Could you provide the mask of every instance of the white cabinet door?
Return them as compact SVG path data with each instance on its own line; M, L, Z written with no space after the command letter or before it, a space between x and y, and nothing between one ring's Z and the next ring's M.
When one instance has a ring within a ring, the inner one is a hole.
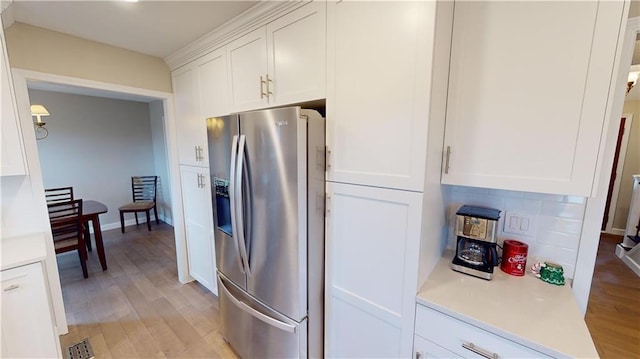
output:
M0 52L0 68L1 96L0 143L0 176L13 175L27 175L27 166L25 160L25 154L22 139L22 132L20 129L20 123L17 110L14 91L3 30L0 28Z
M229 115L227 74L227 65L226 48L221 48L203 57L196 62L196 66L198 75L200 102L200 118L203 123L202 130L206 130L206 126L205 118Z
M327 356L332 358L379 357L411 357L413 338L421 219L422 193L334 183L327 182L327 243L325 323Z
M316 1L292 12L268 24L266 28L270 85L269 104L282 105L314 100L325 98L326 78L326 3L322 1Z
M606 107L623 7L623 2L600 1L558 2L463 1L455 3L450 75L444 150L450 152L443 168L442 183L448 184L587 196L591 195Z
M212 292L217 295L217 286L215 278L215 255L210 178L208 170L202 168L187 166L180 166L184 212L189 268L190 275Z
M455 354L450 351L443 348L436 344L417 335L414 338L414 354L413 358L417 359L438 358L462 358Z
M234 112L261 108L267 105L267 95L269 83L266 77L267 69L266 29L262 27L251 32L228 44L226 47L228 62L228 71L232 111Z
M2 271L1 276L1 316L2 320L1 341L1 358L54 358L59 356L59 341L54 329L52 314L49 304L49 299L41 263L40 262Z
M434 31L435 2L358 2L344 1L337 4L329 3L328 15L327 134L327 144L330 150L328 179L332 181L420 191L423 186L426 157L432 58Z
M206 131L206 120L201 116L200 105L200 95L198 74L198 70L194 64L189 64L182 68L177 70L172 73L176 127L176 134L178 146L179 163L194 166L208 166L208 155Z

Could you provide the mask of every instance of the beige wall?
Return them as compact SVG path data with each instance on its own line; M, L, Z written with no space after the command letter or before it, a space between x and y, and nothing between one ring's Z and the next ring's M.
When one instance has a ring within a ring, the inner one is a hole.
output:
M631 3L628 17L631 18L640 16L640 0L632 0Z
M625 102L623 110L623 114L633 114L632 125L629 134L629 140L625 158L620 187L613 224L613 228L621 229L625 230L632 192L632 175L636 174L640 174L640 101L634 101L632 102Z
M109 83L165 92L171 92L171 83L170 70L162 59L120 48L21 23L13 23L5 32L9 58L12 67Z

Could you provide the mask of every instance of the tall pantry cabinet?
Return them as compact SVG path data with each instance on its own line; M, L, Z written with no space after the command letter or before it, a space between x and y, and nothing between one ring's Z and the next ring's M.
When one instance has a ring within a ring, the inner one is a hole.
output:
M187 247L189 274L213 293L217 294L217 286L215 278L215 252L211 195L206 128L206 118L222 114L226 109L226 56L224 52L214 51L214 52L177 70L172 72L179 163L184 212L185 234Z
M420 267L433 265L420 256L423 249L439 256L441 252L439 234L443 225L442 204L438 193L426 193L425 188L439 188L439 176L434 180L428 177L426 169L434 165L438 174L441 160L444 92L446 94L446 77L448 60L452 4L431 2L350 2L328 3L327 154L327 189L325 309L326 356L333 358L356 357L411 357L416 294L418 290ZM436 236L423 241L423 227L429 227ZM435 216L428 215L437 207ZM445 67L434 69L436 63Z

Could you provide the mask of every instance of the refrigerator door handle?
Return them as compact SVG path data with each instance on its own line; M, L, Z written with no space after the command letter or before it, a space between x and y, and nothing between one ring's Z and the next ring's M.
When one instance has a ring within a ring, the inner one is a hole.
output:
M245 227L244 222L244 214L243 201L242 184L244 164L244 155L246 143L246 135L240 135L237 154L237 162L234 187L235 185L235 202L236 200L235 210L237 227L238 243L246 274L250 276L251 272L248 261L248 256L244 231Z
M262 313L236 298L228 289L226 285L222 279L220 281L222 289L230 300L240 309L258 319L270 325L287 332L292 333L296 333L296 326L286 323L271 317L263 313Z
M238 232L240 232L237 221L236 216L235 195L236 191L235 184L235 171L237 159L238 145L238 136L234 134L232 141L231 159L230 172L230 184L229 188L231 220L232 228L232 236L235 243L235 247L238 259L242 272L245 273L245 268L240 249Z

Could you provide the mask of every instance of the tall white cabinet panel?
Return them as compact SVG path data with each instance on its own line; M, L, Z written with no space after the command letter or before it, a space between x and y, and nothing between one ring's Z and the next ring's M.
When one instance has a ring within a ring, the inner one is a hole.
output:
M22 133L20 126L10 68L3 30L0 22L0 52L0 69L1 95L0 144L0 176L13 175L27 175L27 170L26 159L22 139Z
M41 262L31 264L1 271L1 309L2 327L1 334L2 340L1 351L1 358L51 358L59 356L57 336L54 329L52 314L49 303L49 298Z
M272 22L267 25L267 43L270 84L269 88L272 93L269 97L269 103L274 105L288 104L325 98L326 78L326 3L322 1L316 1L284 16Z
M417 290L418 257L420 237L422 194L418 193L327 182L328 196L326 286L326 311L325 315L327 356L332 358L377 357L411 357L415 308L415 297Z
M200 95L198 73L198 68L193 64L189 64L182 68L174 71L172 74L174 97L174 101L179 163L182 164L196 166L208 166L208 156L206 130L206 121L202 116L200 110Z
M210 177L207 169L188 166L180 166L186 234L189 268L190 275L212 292L217 295L217 286L215 278L215 250L214 241Z
M435 11L436 2L344 2L328 4L328 28L327 127L327 144L330 150L328 179L332 181L420 191L424 183L433 44L433 15Z
M221 48L203 57L196 62L196 66L198 75L200 101L200 112L201 128L203 132L206 132L206 123L205 119L209 117L229 115L227 73L227 65L226 48Z
M460 185L587 196L591 195L619 31L622 19L623 2L600 1L572 2L523 2L464 1L455 3L445 141L445 162L441 183Z
M266 38L266 29L262 27L249 33L230 43L226 47L229 67L228 69L231 100L231 104L233 112L262 108L267 104L267 98L269 82L267 78L267 61Z

